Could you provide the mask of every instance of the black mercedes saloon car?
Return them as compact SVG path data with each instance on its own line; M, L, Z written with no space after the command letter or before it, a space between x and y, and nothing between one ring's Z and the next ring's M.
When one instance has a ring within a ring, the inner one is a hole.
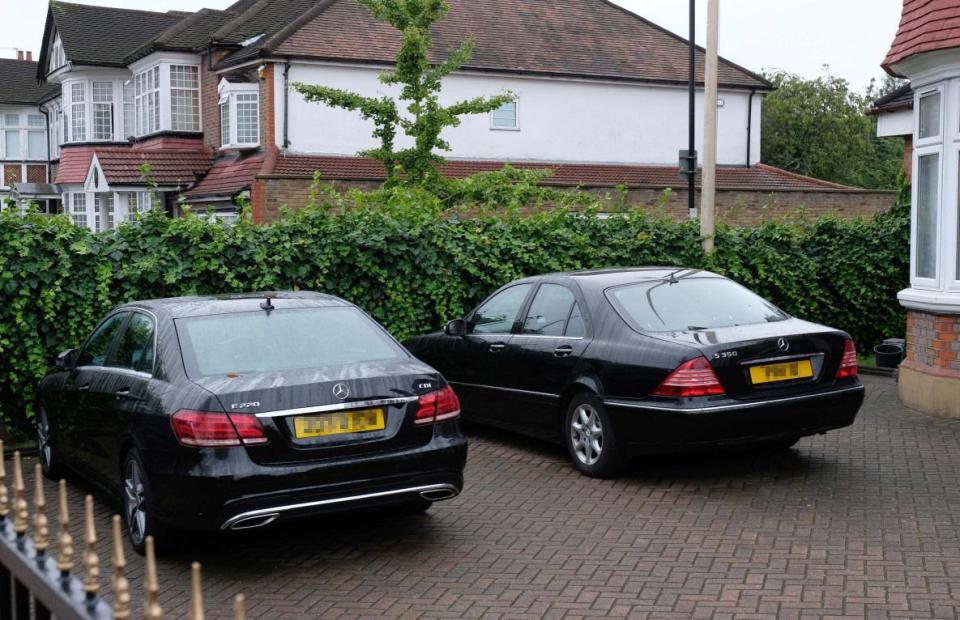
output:
M160 546L178 528L197 530L234 530L260 527L277 520L355 508L391 505L405 512L425 511L433 502L454 497L462 490L467 445L459 424L459 402L456 394L437 371L416 359L364 312L343 300L322 294L298 292L155 300L127 304L108 314L78 350L65 351L39 386L36 409L41 465L50 478L65 466L120 498L131 542L142 553L146 536L153 535Z
M803 437L852 424L864 398L853 340L842 331L794 318L737 283L707 271L671 268L637 268L546 275L522 279L502 287L463 319L450 322L442 332L417 337L404 344L418 357L439 370L458 391L465 418L565 443L574 464L587 476L614 475L629 455L733 444L760 444L770 447L790 447Z

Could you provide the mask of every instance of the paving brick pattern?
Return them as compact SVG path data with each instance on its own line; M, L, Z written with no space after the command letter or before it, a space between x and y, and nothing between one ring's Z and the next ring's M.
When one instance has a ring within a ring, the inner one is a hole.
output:
M508 434L472 428L466 493L418 518L379 514L324 519L239 535L199 537L186 543L186 550L161 559L162 604L171 618L186 614L189 561L203 563L207 619L230 618L232 596L241 591L247 594L249 617L265 620L285 618L569 618L592 617L671 618L953 618L960 616L960 423L928 418L898 406L893 380L866 378L869 400L854 427L803 441L793 450L777 454L735 453L672 457L641 461L617 481L591 480L574 473L560 449ZM131 554L132 582L140 601L142 561ZM101 534L105 535L111 506L98 500ZM80 510L81 486L73 482L74 510Z

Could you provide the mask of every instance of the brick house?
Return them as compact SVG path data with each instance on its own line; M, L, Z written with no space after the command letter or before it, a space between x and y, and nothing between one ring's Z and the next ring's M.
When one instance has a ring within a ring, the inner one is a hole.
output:
M157 13L51 1L36 76L39 82L59 87L59 95L41 106L51 119L51 157L64 208L77 223L101 231L154 206L142 168L146 163L164 208L176 215L186 203L233 219L237 195L249 195L255 221L270 221L282 206L303 206L316 170L323 179L351 185L367 185L384 179L383 168L355 154L373 146L372 125L355 114L307 102L290 87L296 82L325 84L371 94L396 95L396 90L380 83L377 75L393 61L400 35L375 19L354 0L241 0L224 10ZM460 175L499 168L507 161L526 167L549 167L558 171L551 184L602 189L625 185L636 200L652 203L665 187L678 187L668 208L680 218L685 214L683 183L676 168L677 152L686 143L686 41L606 0L556 0L551 2L450 0L450 14L434 28L436 48L442 54L470 36L477 42L471 63L444 81L444 102L511 89L519 98L488 116L473 116L443 134L452 146L445 174ZM795 175L760 163L760 123L763 95L772 88L765 79L721 59L719 101L719 216L750 221L808 206L812 214L839 209L845 215L869 214L890 204L889 193L860 190Z
M37 200L45 210L53 208L47 201L60 198L49 184L50 178L47 133L48 118L38 106L48 97L55 96L58 89L50 86L39 86L35 77L38 65L29 53L19 52L17 59L0 59L0 84L5 85L0 91L0 175L0 209L10 200L18 202L22 199Z
M909 79L911 83L910 96L904 90L899 108L888 112L901 114L900 123L908 124L911 141L912 214L910 287L898 294L899 300L908 311L907 358L900 368L900 396L908 406L934 414L960 418L960 173L960 14L954 0L904 0L902 17L897 34L883 65L890 74Z

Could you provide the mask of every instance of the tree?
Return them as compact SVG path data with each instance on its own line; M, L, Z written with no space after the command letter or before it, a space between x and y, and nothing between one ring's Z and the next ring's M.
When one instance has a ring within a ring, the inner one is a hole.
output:
M373 121L375 128L373 134L380 142L380 147L359 153L383 162L387 172L387 185L431 186L440 180L438 168L444 161L436 150L450 150L450 146L441 136L443 129L460 125L460 116L488 113L515 99L509 91L493 97L478 97L458 102L446 107L440 105L439 98L443 78L460 68L470 60L474 46L473 39L466 40L442 62L431 64L428 56L432 45L431 26L446 15L449 8L446 0L357 0L379 20L389 23L402 33L402 40L394 69L381 74L380 81L385 85L400 85L399 101L407 102L406 115L400 112L397 101L391 97L367 97L354 92L325 86L296 83L292 86L309 101L358 112L363 119ZM413 147L397 150L394 145L400 129L413 140Z
M874 98L900 85L889 80L879 88L873 81L864 96L850 90L848 81L829 75L810 80L785 72L765 76L777 87L765 100L763 109L762 148L764 162L798 173L839 183L861 187L891 189L896 187L897 176L902 169L903 142L896 138L876 138L876 117L866 114Z

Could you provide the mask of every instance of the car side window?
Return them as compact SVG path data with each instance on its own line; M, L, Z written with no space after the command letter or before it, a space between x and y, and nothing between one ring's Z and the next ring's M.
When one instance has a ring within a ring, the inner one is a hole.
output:
M553 336L563 336L566 328L568 318L571 312L571 308L575 303L575 298L572 292L564 286L546 283L540 286L525 318L522 334Z
M110 317L96 329L86 342L79 357L78 366L103 366L106 362L107 356L121 326L129 313L121 312Z
M566 327L565 336L575 338L583 338L586 334L586 327L584 319L578 303L575 303L573 307Z
M154 321L149 317L140 313L134 313L131 318L119 342L117 349L111 357L108 366L128 369L152 374L154 362L154 350L155 328Z
M509 288L499 293L487 301L474 312L470 322L473 333L484 334L507 334L511 332L513 325L528 294L533 284L521 284Z

